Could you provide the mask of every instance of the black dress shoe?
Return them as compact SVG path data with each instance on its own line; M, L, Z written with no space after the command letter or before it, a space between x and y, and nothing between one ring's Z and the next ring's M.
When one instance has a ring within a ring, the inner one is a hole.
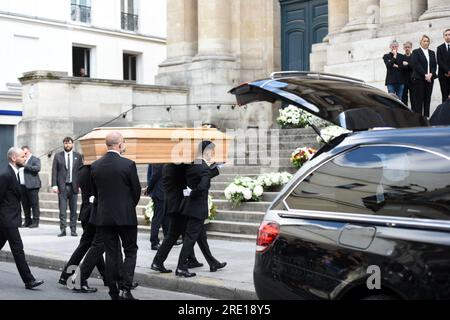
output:
M30 228L37 228L40 226L36 223L34 223L28 226Z
M157 245L152 245L151 248L151 250L159 250L160 246L160 244L155 244Z
M196 276L196 273L192 273L187 270L183 270L178 268L176 270L176 276L185 277L185 278L189 277L193 277Z
M210 272L214 272L218 270L219 269L223 268L228 264L225 262L221 262L223 263L218 263L211 266L210 267Z
M175 244L174 245L176 246L184 244L183 243L183 241L181 240L177 240Z
M75 232L77 231L71 231L71 236L77 237L79 235Z
M123 290L119 298L121 300L139 300L137 299L132 295L130 291L126 290Z
M61 233L56 236L60 237L66 236L66 231L62 231Z
M33 224L30 222L27 223L23 223L21 227L24 228L28 227Z
M61 278L60 278L58 282L60 284L64 286L68 285L67 284L67 279Z
M43 284L45 282L42 280L34 280L30 282L25 284L25 288L28 289L32 289Z
M116 293L114 294L110 294L111 300L120 300L120 295Z
M187 263L187 267L190 269L191 268L195 268L202 267L204 264L197 261L190 261Z
M170 273L173 271L169 269L167 269L163 266L165 265L160 264L162 265L155 264L157 263L152 263L151 268L152 270L159 271L161 273Z
M87 285L83 285L79 288L76 288L72 289L76 292L81 293L93 293L97 292L97 288L94 288L90 287L86 284Z
M139 283L137 282L133 282L131 286L131 290L132 290L136 289L139 285Z

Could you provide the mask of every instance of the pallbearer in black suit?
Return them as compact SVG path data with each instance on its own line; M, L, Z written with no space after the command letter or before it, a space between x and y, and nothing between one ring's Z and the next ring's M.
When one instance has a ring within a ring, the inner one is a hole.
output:
M163 176L162 180L164 193L165 203L164 201L165 215L170 218L168 234L164 239L155 256L151 265L151 269L163 273L169 273L172 271L165 268L164 263L170 251L177 241L180 235L183 235L185 230L187 217L181 214L184 197L183 194L183 189L186 188L186 165L182 164L166 164L163 168Z
M437 59L439 67L438 75L441 89L442 97L443 104L447 99L450 94L450 29L444 30L444 43L437 48Z
M80 220L83 228L83 232L79 244L66 264L60 276L59 283L63 285L67 285L67 281L73 272L68 272L68 267L78 266L90 249L97 235L95 221L93 223L94 215L95 217L93 202L91 197L93 196L91 184L91 167L88 165L83 165L78 171L79 181L79 185L82 192L82 202L80 210L79 220ZM102 251L100 256L99 254L93 266L97 265L97 269L105 279L104 272L105 267L102 255L104 251L103 241L101 241ZM95 292L97 289L90 288L86 281L85 283L81 282L82 286L80 290L83 292Z
M430 106L434 80L437 78L436 72L437 70L437 62L435 53L431 50L429 50L430 40L429 36L423 35L420 42L420 48L414 50L412 55L413 75L414 97L414 103L412 106L412 110L427 117L430 115Z
M61 232L58 236L66 236L67 216L67 201L69 201L71 236L77 236L76 230L77 216L77 199L79 187L78 176L78 169L82 166L83 162L81 155L73 150L73 139L69 137L63 138L64 150L54 155L52 170L52 186L53 192L58 194L60 217L60 226Z
M217 271L219 269L223 268L228 264L225 262L220 262L212 255L207 239L206 229L206 225L204 224L201 232L197 240L197 244L198 244L201 251L210 267L210 271L213 272ZM220 165L215 163L210 166L210 178L212 179L220 174L219 169ZM188 265L189 268L189 262Z
M164 268L164 263L170 251L181 235L184 235L186 228L187 216L181 214L183 210L185 201L184 202L183 189L187 187L186 176L186 165L166 164L163 168L163 188L165 196L164 208L166 217L169 218L169 228L167 236L165 237L152 262L151 269L163 273L170 273L172 270ZM194 268L201 267L204 265L198 262L192 250L187 262L187 268ZM199 245L203 252L209 251L209 247L204 246L204 240L206 240L206 232L204 239L201 234L198 240ZM205 257L213 256L204 253Z
M30 148L27 146L23 146L22 149L24 151L26 159L24 167L19 169L19 173L21 178L22 200L22 205L25 217L25 221L23 227L37 228L39 224L40 211L39 206L39 191L41 187L41 181L39 175L41 168L41 163L40 159L32 155Z
M164 195L162 178L163 164L152 164L148 166L148 171L147 178L148 186L145 194L151 197L154 205L154 212L153 217L151 223L151 231L150 235L151 249L154 250L158 250L160 246L159 235L159 230L161 226L163 231L163 236L166 237L168 232L169 223L164 211Z
M209 141L203 141L198 148L198 158L191 164L187 166L186 175L187 188L184 192L186 203L182 213L187 217L186 229L176 271L176 276L191 277L197 275L188 271L188 259L193 250L193 248L204 228L204 222L209 213L208 204L208 194L210 186L211 174L211 169L206 162L211 161L215 145Z
M0 172L0 251L6 243L8 241L12 253L19 273L27 289L32 289L44 283L44 281L35 279L30 270L25 257L22 240L18 229L22 224L20 203L21 193L20 179L18 169L24 166L26 158L22 149L13 147L9 149L7 155L9 162L8 166Z
M106 281L109 287L109 293L112 299L134 299L130 291L133 286L133 279L135 270L137 250L137 222L136 207L140 199L141 189L135 162L120 156L125 150L124 138L118 131L107 134L106 143L108 150L107 154L92 164L91 169L92 186L97 208L96 224L103 236L106 255ZM119 261L119 249L117 245L120 238L125 256L123 263L123 281L120 276L119 267L123 261ZM120 294L120 287L123 293Z

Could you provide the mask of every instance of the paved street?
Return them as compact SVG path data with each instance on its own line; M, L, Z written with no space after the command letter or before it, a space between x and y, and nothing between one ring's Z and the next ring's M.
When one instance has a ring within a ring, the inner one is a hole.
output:
M90 286L95 287L100 291L93 294L82 294L74 292L56 283L60 273L59 271L49 270L31 267L32 272L36 277L45 281L43 285L33 290L26 290L24 287L14 263L0 262L0 291L0 300L94 300L109 300L108 289L103 286L103 281L96 279L89 279ZM155 289L140 286L131 292L136 298L144 300L198 300L211 299L195 295Z
M150 269L150 265L156 252L150 249L149 234L138 233L138 253L135 280L149 287L188 293L220 299L255 299L253 280L253 272L255 249L255 242L245 242L218 240L208 240L213 255L220 261L226 261L228 266L216 272L211 272L200 250L196 247L196 255L199 261L206 264L205 266L190 270L197 273L197 277L189 278L176 277L174 273L166 274L161 274ZM35 277L41 277L41 272L47 269L61 270L78 244L80 237L65 237L61 238L55 237L59 231L59 226L41 225L38 229L21 228L20 232L23 240L25 254L30 265L38 266L46 269L39 269ZM181 246L175 246L170 253L165 266L175 271L176 266ZM12 261L9 245L7 243L0 253L0 261ZM57 281L59 274L53 276L53 282ZM22 288L18 282L13 282L18 288ZM17 281L21 281L16 272L14 271ZM0 277L0 284L3 289L3 281Z

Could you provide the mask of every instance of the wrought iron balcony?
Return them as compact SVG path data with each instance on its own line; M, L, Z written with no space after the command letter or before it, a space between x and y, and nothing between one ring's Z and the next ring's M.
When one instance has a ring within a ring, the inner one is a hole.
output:
M77 21L86 23L90 23L91 21L91 7L87 6L72 4L71 7L71 17L73 21Z
M121 26L122 30L134 31L138 31L138 15L130 14L122 12L121 15Z

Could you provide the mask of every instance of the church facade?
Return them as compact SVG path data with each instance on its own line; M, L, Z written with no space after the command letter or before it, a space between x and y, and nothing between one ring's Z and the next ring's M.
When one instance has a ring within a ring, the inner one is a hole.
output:
M201 112L192 112L189 121L200 120L217 123L221 127L254 127L267 128L273 125L276 114L269 105L259 104L250 106L244 111L235 112L229 108L216 109L215 105L235 102L228 90L240 83L270 76L270 72L294 70L325 72L359 78L385 91L384 80L386 72L382 57L388 51L391 40L396 40L401 44L410 40L417 49L421 35L426 34L432 38L431 49L435 50L442 41L442 32L450 26L450 2L445 0L264 0L168 0L167 41L167 59L161 63L156 80L157 84L184 86L189 90L189 103L197 104L210 103L215 106L203 107ZM439 84L436 80L433 94L432 111L440 101Z

